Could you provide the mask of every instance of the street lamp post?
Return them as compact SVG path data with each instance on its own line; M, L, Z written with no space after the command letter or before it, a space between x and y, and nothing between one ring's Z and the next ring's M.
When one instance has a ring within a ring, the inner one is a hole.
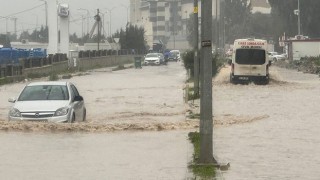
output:
M110 38L112 34L112 25L111 20L112 16L111 18L112 14L112 11L117 7L114 7L110 9L106 9L109 13L109 34Z
M300 0L298 0L298 35L302 34L301 33L300 19Z
M90 13L88 9L80 8L77 10L83 10L87 12L87 34L89 34L89 19Z
M129 15L129 6L128 6L121 4L122 7L126 8L127 12L127 25L129 21L128 13Z
M48 10L47 1L45 0L39 0L42 1L45 3L45 14L46 20L45 18L46 23L46 27L48 27Z

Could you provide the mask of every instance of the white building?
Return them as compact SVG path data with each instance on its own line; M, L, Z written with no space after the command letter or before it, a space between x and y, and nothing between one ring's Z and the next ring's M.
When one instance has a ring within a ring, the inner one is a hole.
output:
M174 49L190 49L187 39L188 32L187 31L187 21L189 17L193 14L193 6L194 0L130 0L130 22L135 25L143 26L146 32L146 39L149 46L152 47L153 42L160 40L166 44L167 48ZM251 0L252 12L271 13L271 8L267 0ZM220 0L212 0L212 14L213 18L220 17ZM201 19L201 1L199 0L199 16ZM200 18L199 21L200 24Z

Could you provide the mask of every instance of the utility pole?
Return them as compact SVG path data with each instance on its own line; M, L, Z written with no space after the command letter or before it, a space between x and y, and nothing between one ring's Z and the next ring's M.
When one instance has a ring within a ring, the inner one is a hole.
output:
M201 84L200 110L200 151L199 164L211 164L216 163L213 157L213 130L212 107L212 0L202 0L201 3L201 52L200 54L201 58L200 65L201 81L200 86Z
M88 9L80 8L77 10L83 10L87 12L87 18L86 16L87 22L87 34L89 34L89 19L90 13Z
M218 53L222 53L222 54L224 58L225 46L225 38L224 34L225 28L225 0L220 0L220 14L219 18L220 26L220 34L219 36L221 37L221 41L220 45L221 49L219 50L222 50Z
M98 51L100 50L100 46L99 48L100 44L100 40L101 28L101 18L99 14L100 14L99 9L97 9L97 16L96 14L95 18L98 28L97 42L98 46Z
M215 10L216 8L215 12L215 16L216 22L215 21L216 29L215 27L216 32L215 37L215 53L217 53L219 44L219 26L218 11L218 1L221 1L219 0L215 0Z
M45 0L39 0L42 1L45 3L45 17L46 19L45 18L46 27L47 29L48 25L48 8L47 1Z
M199 26L198 17L198 0L194 0L194 35L193 33L194 40L194 93L196 98L199 94L199 60L198 56L199 48L199 31L198 24Z
M301 35L301 31L300 20L300 0L298 0L298 35Z
M17 18L15 17L13 18L14 22L14 32L17 37Z

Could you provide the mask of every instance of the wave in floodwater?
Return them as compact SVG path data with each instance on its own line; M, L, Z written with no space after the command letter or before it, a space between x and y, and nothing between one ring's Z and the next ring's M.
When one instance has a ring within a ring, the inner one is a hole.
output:
M214 78L213 83L213 84L220 85L234 85L230 83L230 67L225 67L221 69L220 70L216 77ZM283 86L281 85L286 85L295 84L293 83L284 81L283 79L277 71L274 71L270 72L270 79L269 86L272 85L278 85ZM248 83L251 84L255 84L253 83Z
M187 120L179 122L164 122L160 123L154 122L148 123L144 122L134 123L115 123L109 124L84 122L71 124L67 123L55 123L33 122L18 122L0 121L0 131L11 131L34 132L84 132L97 133L106 132L129 131L155 131L178 130L182 130L199 128L199 119L194 119L192 120ZM226 115L218 116L214 117L214 126L219 127L223 127L238 124L250 123L256 121L268 118L268 115L254 116L246 116L244 115L240 116L230 115Z
M176 130L191 129L199 127L199 122L195 121L187 121L172 123L127 123L109 124L89 123L83 122L85 123L75 123L71 124L67 123L63 123L59 124L55 123L26 122L16 122L0 121L0 131L12 131L35 132L92 132L107 132L126 131L124 130L131 131L155 131Z

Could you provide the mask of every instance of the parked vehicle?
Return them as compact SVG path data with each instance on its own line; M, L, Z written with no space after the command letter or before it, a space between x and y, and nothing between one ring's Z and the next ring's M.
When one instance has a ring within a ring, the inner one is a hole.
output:
M50 82L36 82L26 85L22 91L19 95L17 99L13 98L9 98L9 102L14 103L12 107L9 112L9 121L23 121L46 122L67 122L72 123L76 121L85 121L86 117L86 109L83 97L79 93L76 87L72 83L68 82L48 81Z
M170 51L169 60L174 61L179 61L181 57L180 51L178 50L172 50Z
M162 65L166 65L167 63L167 62L163 54L162 53L158 53L158 54L160 58L160 64Z
M160 58L159 53L149 53L145 56L144 63L146 65L160 65L161 63L161 56Z
M269 84L269 67L270 65L267 54L267 41L259 39L236 39L234 43L234 49L232 57L230 80L231 83L244 82L253 81L257 83L265 84Z
M283 54L279 54L276 52L268 52L268 57L271 62L275 62L281 60L285 60L286 58Z

